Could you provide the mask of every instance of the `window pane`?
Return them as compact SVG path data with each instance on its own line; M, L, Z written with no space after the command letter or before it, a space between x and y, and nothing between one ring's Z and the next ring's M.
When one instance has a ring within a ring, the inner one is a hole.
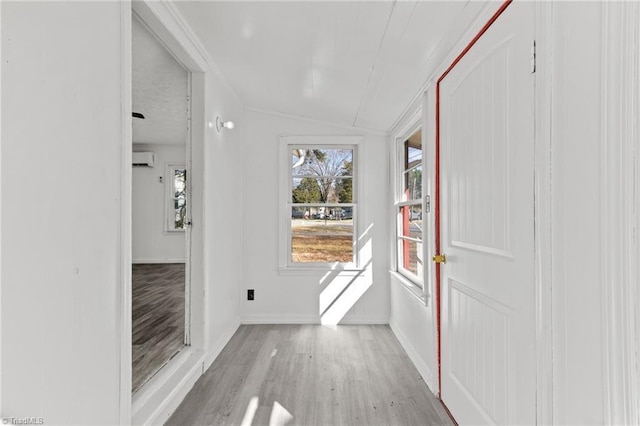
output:
M353 262L353 239L352 235L331 236L323 235L292 235L292 248L291 261L295 263L313 263L318 262L322 263L331 262Z
M422 134L420 129L410 137L403 144L402 186L403 190L402 199L404 201L421 199L422 195Z
M292 247L291 261L296 263L329 262L353 262L353 208L331 208L319 206L311 207L293 207L291 223Z
M174 200L174 207L176 210L180 208L182 208L186 206L186 199L182 198L177 198L175 199Z
M353 176L353 149L292 149L292 172L293 176L328 177Z
M423 270L422 247L422 243L401 239L399 246L399 266L419 277L422 277Z
M303 178L293 178L291 200L294 203L316 203L323 202L321 187L317 179L308 177Z
M407 146L406 170L418 164L421 164L422 160L422 154L421 141L419 146Z
M338 178L319 178L305 177L303 178L293 178L292 183L292 187L291 202L296 203L352 203L353 199L352 177Z
M186 201L184 198L174 199L174 225L175 229L185 229L186 205Z
M422 140L422 132L420 128L401 144L401 155L398 173L396 177L402 193L397 197L404 201L416 202L416 204L398 207L399 220L397 233L399 237L397 249L398 269L418 284L422 281L423 271L422 247L423 229L423 215L421 202L422 196L423 159Z
M404 142L404 169L407 170L417 165L422 163L422 136L421 129L418 130Z
M423 226L422 217L422 206L418 205L406 206L400 207L401 225L401 230L400 235L402 236L414 238L418 239L422 239Z
M174 177L173 181L174 193L174 197L184 197L186 193L186 169L174 169Z
M335 194L337 199L336 203L353 203L353 178L351 177L336 179L335 186Z
M404 187L403 201L416 200L421 199L422 195L422 167L421 165L414 168L403 173L403 189Z

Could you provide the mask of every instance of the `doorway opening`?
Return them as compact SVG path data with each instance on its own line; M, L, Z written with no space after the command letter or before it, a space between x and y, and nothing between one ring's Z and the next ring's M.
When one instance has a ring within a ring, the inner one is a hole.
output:
M132 19L132 108L133 112L132 175L132 349L132 393L136 393L173 358L190 343L189 333L190 253L189 249L191 216L190 173L188 169L190 106L190 73L172 54L134 12Z

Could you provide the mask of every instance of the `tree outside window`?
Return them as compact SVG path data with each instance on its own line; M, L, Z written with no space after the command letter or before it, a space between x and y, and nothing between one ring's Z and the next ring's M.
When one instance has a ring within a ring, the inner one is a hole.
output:
M167 205L167 231L181 231L185 229L187 224L187 171L184 164L170 164L167 169L168 183L168 189L169 193Z
M290 232L290 262L295 264L348 263L354 262L354 211L355 207L353 190L354 170L354 147L290 146L291 164L290 183L291 187L290 204L291 219Z

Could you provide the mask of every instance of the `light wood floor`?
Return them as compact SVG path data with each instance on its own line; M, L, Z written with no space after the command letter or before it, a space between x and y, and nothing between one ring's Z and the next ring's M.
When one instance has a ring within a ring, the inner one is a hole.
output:
M453 425L438 400L427 387L388 326L343 326L331 327L308 325L247 325L240 328L207 372L202 376L170 419L166 425L349 425Z
M185 314L185 266L183 262L174 264L132 264L132 389L134 393L180 350L184 344Z

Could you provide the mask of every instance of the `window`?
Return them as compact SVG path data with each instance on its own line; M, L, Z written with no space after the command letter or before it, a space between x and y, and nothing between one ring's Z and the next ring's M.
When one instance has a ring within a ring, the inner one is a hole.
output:
M287 160L282 163L287 170L286 201L285 217L286 223L286 262L281 262L281 266L294 267L309 267L339 264L352 265L356 264L356 187L356 145L324 143L311 144L302 142L309 139L319 142L317 138L294 138L298 143L286 143L283 154Z
M168 191L167 204L167 211L166 230L170 232L181 231L185 229L187 222L187 201L186 197L187 191L187 171L184 164L169 164L167 170L167 185Z
M422 132L420 128L407 139L398 141L398 150L397 185L399 189L396 199L397 223L397 271L422 288L424 266L423 243L423 213L422 197L423 167Z

